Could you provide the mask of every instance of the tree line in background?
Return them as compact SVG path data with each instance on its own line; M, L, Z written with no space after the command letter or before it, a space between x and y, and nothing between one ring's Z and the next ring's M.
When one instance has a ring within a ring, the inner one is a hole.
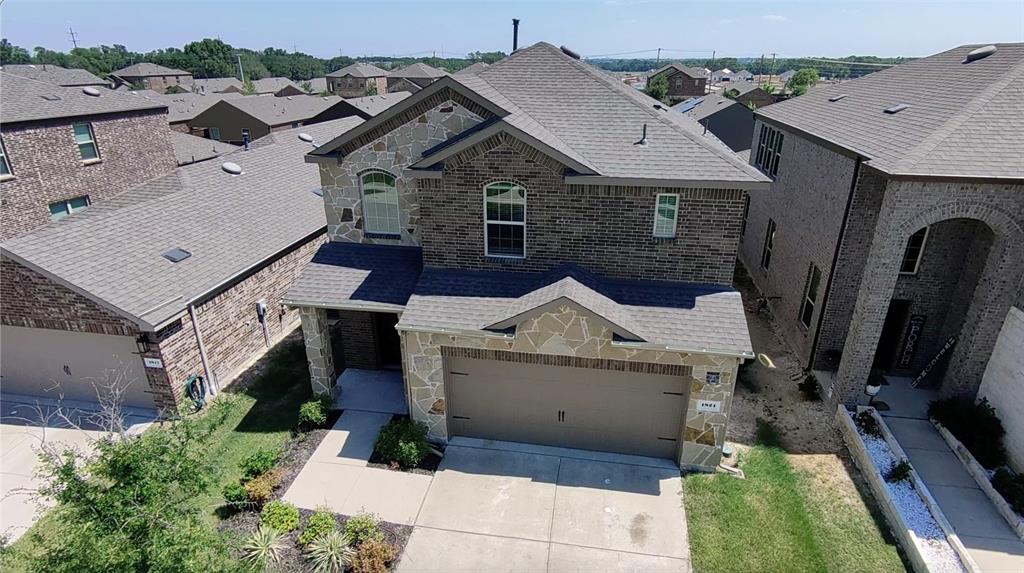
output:
M247 79L259 79L267 77L286 77L297 82L319 77L358 61L370 62L392 70L418 61L454 72L479 61L492 63L506 56L503 52L472 52L465 58L437 58L357 57L340 56L328 59L271 47L258 51L234 47L218 39L208 39L187 43L181 49L172 47L144 53L130 51L123 45L84 47L75 48L65 53L37 46L31 52L4 39L0 40L0 64L48 64L71 68L80 68L102 77L114 71L136 63L147 62L190 72L197 78L239 77L239 59Z
M841 79L859 77L882 68L875 66L858 66L858 64L898 65L914 58L886 58L871 56L850 56L841 58L831 58L827 61L823 58L787 58L772 60L725 58L705 59L690 58L686 59L592 59L586 60L591 64L609 71L626 71L645 72L656 69L671 62L679 62L686 66L716 70L727 68L735 72L745 70L758 75L773 73L777 74L790 70L813 68L823 77Z

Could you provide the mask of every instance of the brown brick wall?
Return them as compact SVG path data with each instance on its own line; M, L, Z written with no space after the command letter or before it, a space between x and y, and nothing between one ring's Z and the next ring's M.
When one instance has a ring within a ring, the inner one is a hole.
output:
M159 93L163 93L172 86L178 86L188 91L190 90L194 80L192 75L182 76L161 76L139 77L122 77L127 81L133 84L141 84L145 89L149 89Z
M668 96L671 102L684 100L692 97L705 95L707 78L691 78L685 74L677 71L668 70L661 75L665 76L668 82ZM677 80L681 83L677 86Z
M376 334L373 313L354 311L339 311L339 329L342 334L342 351L344 358L344 368L376 369L380 367L378 358Z
M167 173L177 166L167 130L167 114L161 111L145 111L83 118L91 121L100 157L100 162L83 163L74 135L72 119L3 126L2 135L14 177L0 184L0 241L22 234L50 222L49 203L86 195L95 204L123 192L135 185Z
M503 136L479 144L480 155L464 154L460 161L448 161L442 180L420 180L421 233L424 262L427 266L476 269L542 271L572 261L600 274L621 277L656 279L731 285L742 215L743 192L739 190L685 189L567 185L554 162L513 139ZM485 257L483 219L483 186L498 180L516 181L527 189L526 226L526 258L521 260ZM676 239L669 240L653 238L654 197L660 192L678 193L681 197Z

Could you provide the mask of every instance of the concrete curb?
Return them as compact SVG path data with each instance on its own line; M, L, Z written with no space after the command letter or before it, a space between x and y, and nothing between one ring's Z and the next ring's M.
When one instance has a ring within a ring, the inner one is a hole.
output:
M978 485L1019 538L1024 542L1024 518L1017 513L995 489L990 480L986 471L977 461L967 448L940 423L934 419L929 419Z

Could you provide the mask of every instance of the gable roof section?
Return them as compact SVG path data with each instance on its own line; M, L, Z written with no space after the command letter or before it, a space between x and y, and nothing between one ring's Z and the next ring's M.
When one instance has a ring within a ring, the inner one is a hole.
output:
M683 73L689 77L694 79L707 77L707 72L702 69L690 67L677 62L673 62L662 67L651 73L649 77L653 77L667 71L671 71Z
M275 93L285 88L290 86L301 90L301 88L289 79L284 77L269 77L253 81L253 86L257 93L263 94L268 93Z
M218 141L179 132L170 129L170 139L178 165L184 165L207 160L238 149L238 146Z
M10 64L0 67L3 72L64 87L85 86L108 86L109 82L98 77L84 69L69 68L48 64L39 65L27 64Z
M120 77L142 77L165 76L186 76L192 74L186 71L170 68L152 63L144 62L131 65L113 72L112 75Z
M455 74L460 75L474 75L490 66L485 62L480 61L472 64L467 67L455 72Z
M406 246L365 244L341 241L333 241L322 245L282 299L284 303L299 306L389 311L401 310L413 291L422 269L422 256L420 247Z
M3 72L0 76L0 122L5 123L25 122L134 111L166 109L166 105L120 92L99 88L90 88L99 91L99 96L87 95L82 87L64 87Z
M449 74L444 71L420 62L416 62L408 66L390 72L386 75L391 78L401 78L430 79L439 78Z
M236 78L232 77L226 78L204 78L194 79L192 86L192 92L208 94L214 93L221 93L229 89L233 88L240 91L242 87L242 82Z
M965 64L965 56L978 45L961 46L935 55L909 62L836 85L820 87L804 95L758 110L756 114L767 121L805 133L863 156L868 165L893 176L1005 179L1024 179L1024 56L1024 43L997 44L996 53ZM902 103L910 106L897 113L887 113L883 110ZM843 99L829 100L845 93Z
M162 94L149 90L129 92L130 96L142 98L168 106L168 123L177 123L191 120L217 103L223 100L257 96L244 96L238 92L215 93L208 92L204 94L194 93Z
M181 314L192 300L198 300L291 247L323 232L326 224L322 198L313 192L321 186L318 171L301 160L311 145L297 138L300 131L322 139L359 124L362 120L353 117L277 132L256 141L249 152L238 150L222 157L241 166L243 173L234 177L223 171L220 159L187 165L50 225L0 245L0 252L139 324L144 330L154 330ZM174 264L161 256L172 247L190 251L193 256Z
M327 78L350 76L360 78L385 77L389 74L386 71L374 65L360 62L357 62L327 74Z
M277 126L304 121L343 101L340 96L328 96L299 95L283 97L249 97L223 100L221 104L231 106L251 116L269 126Z

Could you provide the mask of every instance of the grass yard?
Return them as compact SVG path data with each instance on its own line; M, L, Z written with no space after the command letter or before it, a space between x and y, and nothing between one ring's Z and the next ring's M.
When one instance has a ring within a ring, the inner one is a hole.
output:
M694 569L698 573L711 573L753 571L891 572L905 570L894 541L888 540L860 499L849 500L829 489L827 480L820 480L807 471L794 469L777 433L769 424L758 421L758 442L745 456L741 466L746 476L745 481L726 475L691 475L684 479L686 509Z

